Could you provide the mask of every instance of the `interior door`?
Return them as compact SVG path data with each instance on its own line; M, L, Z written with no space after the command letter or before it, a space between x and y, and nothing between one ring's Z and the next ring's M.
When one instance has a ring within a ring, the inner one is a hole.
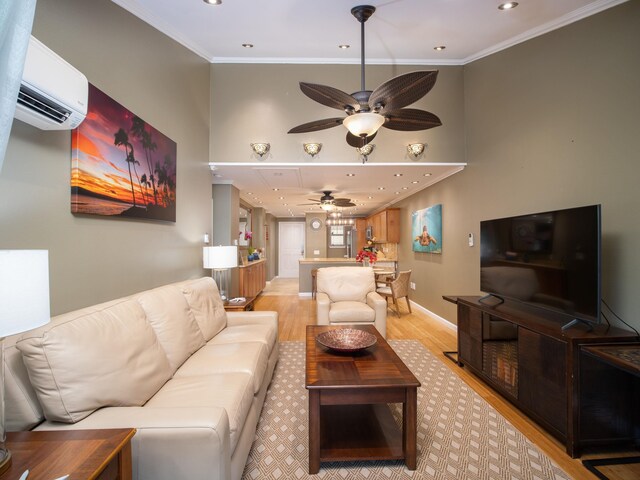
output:
M279 222L279 248L278 277L283 278L299 278L299 259L304 257L305 233L305 222Z

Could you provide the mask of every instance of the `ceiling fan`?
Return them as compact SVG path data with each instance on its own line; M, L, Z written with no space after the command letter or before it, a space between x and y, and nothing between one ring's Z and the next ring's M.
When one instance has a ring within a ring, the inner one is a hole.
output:
M326 106L346 111L347 116L317 120L294 127L287 133L306 133L330 128L343 124L349 131L346 137L347 143L359 149L369 143L376 135L379 128L383 126L392 130L407 131L425 130L442 125L439 118L434 114L423 110L403 107L415 102L428 93L436 82L438 71L417 71L397 76L385 82L373 91L365 90L365 38L364 33L365 23L376 10L373 6L364 5L351 8L351 13L361 24L361 90L350 95L338 89L323 85L300 82L300 90L311 99Z
M318 200L314 199L308 199L314 203L304 204L300 204L300 206L311 205L318 205L325 210L330 210L335 207L339 208L356 206L357 205L350 200L352 199L344 198L336 198L331 195L332 191L324 191L321 193L325 194Z

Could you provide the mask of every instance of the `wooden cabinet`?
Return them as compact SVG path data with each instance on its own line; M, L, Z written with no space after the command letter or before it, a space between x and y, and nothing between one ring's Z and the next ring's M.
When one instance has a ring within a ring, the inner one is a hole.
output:
M367 224L366 219L362 218L358 218L355 220L356 236L356 251L351 255L354 256L367 245L366 234L366 228Z
M239 267L239 296L248 298L257 296L266 286L266 260L263 259L251 262L248 265Z
M567 451L573 457L577 456L581 447L588 445L607 444L613 441L628 441L629 430L617 429L618 435L612 435L611 421L604 421L610 414L606 412L609 406L619 403L620 390L612 387L605 391L598 387L603 384L601 376L587 376L581 366L583 346L632 341L635 337L633 332L597 325L591 332L583 325L562 331L561 327L567 323L567 316L509 301L499 305L481 302L478 297L443 297L447 300L457 304L458 316L458 364L466 367L564 443ZM594 391L599 393L598 408L590 408Z
M373 235L376 239L376 243L400 243L400 209L392 208L393 209L388 209L371 216L366 219L367 225L372 227Z

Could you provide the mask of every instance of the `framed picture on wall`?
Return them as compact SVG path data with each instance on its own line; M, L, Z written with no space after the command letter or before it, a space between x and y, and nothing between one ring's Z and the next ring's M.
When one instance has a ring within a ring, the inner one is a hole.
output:
M89 84L88 116L72 133L71 206L71 213L168 221L176 222L176 178L177 144L159 131L94 86Z
M442 205L438 204L412 213L412 239L413 251L418 252L424 252L442 254Z

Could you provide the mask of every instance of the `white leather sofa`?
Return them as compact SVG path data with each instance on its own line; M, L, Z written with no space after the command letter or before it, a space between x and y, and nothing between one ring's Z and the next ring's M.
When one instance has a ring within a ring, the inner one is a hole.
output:
M264 398L278 358L278 318L276 312L225 312L216 285L210 277L169 285L58 316L44 327L6 339L6 413L8 430L50 429L84 429L133 427L138 430L132 440L133 478L146 480L207 479L217 480L240 479L253 440Z
M375 326L382 336L386 338L386 327L387 305L386 300L376 292L375 274L371 267L327 267L318 269L317 276L317 325L344 325L371 324Z

